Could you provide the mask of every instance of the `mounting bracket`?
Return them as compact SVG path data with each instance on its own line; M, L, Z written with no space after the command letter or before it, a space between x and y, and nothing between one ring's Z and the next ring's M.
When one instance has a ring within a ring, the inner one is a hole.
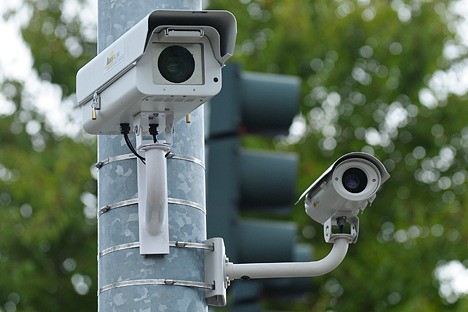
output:
M169 254L169 248L168 199L167 188L167 165L166 156L170 151L170 146L172 145L173 127L174 118L173 113L145 113L138 114L134 118L133 125L136 136L136 148L146 159L146 164L140 161L137 162L138 178L138 202L139 224L140 254ZM164 129L165 139L159 141L158 136L160 129Z

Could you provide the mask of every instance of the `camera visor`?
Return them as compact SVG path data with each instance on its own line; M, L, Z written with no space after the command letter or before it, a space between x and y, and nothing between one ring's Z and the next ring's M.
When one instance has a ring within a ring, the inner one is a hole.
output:
M168 81L175 83L181 83L186 81L193 75L195 68L195 62L192 53L187 49L181 46L177 45L173 45L168 47L163 50L159 56L158 61L158 68L162 76Z
M366 173L362 170L358 168L348 168L343 174L342 179L342 183L344 187L348 192L355 193L360 193L366 188L368 181Z

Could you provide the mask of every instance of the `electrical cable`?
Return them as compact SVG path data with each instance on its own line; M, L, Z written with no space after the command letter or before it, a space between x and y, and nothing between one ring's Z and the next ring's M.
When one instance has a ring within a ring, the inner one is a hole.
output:
M130 127L128 123L124 123L120 125L121 134L123 134L125 141L128 147L133 154L143 162L143 164L146 164L145 159L143 156L139 155L133 146L130 140L128 135L130 131Z
M134 148L128 136L128 134L124 134L124 137L127 145L134 155L140 159L143 163L144 164L146 164L145 160L146 160L143 156L139 155L135 149Z

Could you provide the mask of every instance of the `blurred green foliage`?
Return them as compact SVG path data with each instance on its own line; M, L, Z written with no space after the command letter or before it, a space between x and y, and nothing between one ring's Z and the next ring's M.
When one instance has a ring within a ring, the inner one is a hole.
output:
M85 307L95 307L97 265L96 260L96 220L94 203L91 207L84 208L96 195L96 183L91 174L91 167L95 159L95 148L78 139L55 135L48 130L44 121L44 117L18 104L15 113L9 116L2 116L0 124L0 259L0 311L15 311L11 305L17 305L18 311L59 311L69 306L71 311L86 311L76 303L80 303ZM83 209L89 209L94 212L87 218Z
M384 162L391 175L375 202L361 217L361 235L340 267L328 275L313 280L310 293L299 302L270 297L262 301L266 310L283 311L468 311L468 297L454 293L442 296L434 272L439 265L452 260L459 260L468 266L467 190L468 134L466 94L448 93L444 73L462 66L467 53L453 27L460 19L451 1L287 0L248 0L232 1L210 0L210 8L232 10L238 21L238 36L234 60L243 63L244 70L297 75L303 79L301 112L289 137L273 139L246 138L245 145L299 152L301 161L298 195L339 156L349 151L365 151L374 154ZM96 158L94 142L80 135L72 138L54 133L41 114L23 99L24 86L21 82L3 80L1 84L2 94L16 107L13 113L0 116L0 280L0 311L96 311L96 235L95 206L96 182L90 173ZM34 56L34 68L42 79L60 85L64 98L74 93L76 71L95 54L95 44L77 15L65 14L62 0L30 1L25 4L31 16L22 33ZM316 259L324 256L331 247L322 241L322 228L306 217L300 204L296 206L292 217L301 227L301 240L314 245ZM458 53L447 53L448 46Z
M13 108L10 114L0 116L0 311L96 311L97 276L96 203L96 182L92 175L93 163L97 162L94 140L79 135L70 137L54 132L54 127L34 104L38 95L30 92L28 83L4 77L0 84L0 92ZM34 61L34 69L42 81L59 84L64 100L74 93L76 71L95 54L95 42L88 42L81 32L77 17L65 19L63 15L62 1L25 1L19 12L7 11L3 18L7 20L25 12L30 17L22 32L24 39L31 49ZM65 115L63 123L71 123L73 118Z

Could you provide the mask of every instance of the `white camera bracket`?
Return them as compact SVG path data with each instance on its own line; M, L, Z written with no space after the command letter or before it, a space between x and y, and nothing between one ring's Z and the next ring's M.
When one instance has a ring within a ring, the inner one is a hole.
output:
M136 150L140 152L145 159L145 163L139 160L137 164L138 176L138 201L139 223L140 254L169 254L169 248L168 199L167 188L167 165L166 156L170 151L172 145L174 128L173 126L174 116L172 112L142 112L134 117L133 124L133 129L136 135ZM160 133L164 133L164 140L158 138Z
M225 254L225 248L223 238L210 238L203 243L214 247L205 251L204 259L205 271L205 283L214 286L205 292L205 297L209 305L214 306L226 306L226 289L230 286L230 282L237 279L251 279L284 278L311 277L324 275L335 269L344 259L346 255L350 241L346 236L336 237L333 243L333 248L326 257L316 261L305 262L265 263L255 263L235 264L229 261Z

